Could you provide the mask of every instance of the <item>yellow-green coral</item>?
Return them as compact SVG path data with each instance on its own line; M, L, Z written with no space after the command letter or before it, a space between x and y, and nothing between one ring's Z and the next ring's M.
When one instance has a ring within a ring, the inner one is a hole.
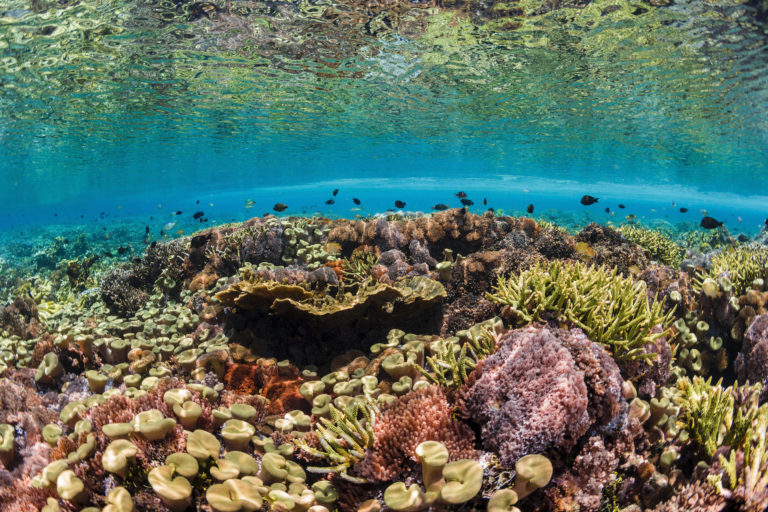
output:
M620 228L620 231L627 240L635 243L648 251L652 259L664 264L675 268L679 266L685 253L685 249L676 244L668 235L663 232L631 225L625 225Z
M739 388L738 383L731 387L723 388L721 379L713 386L710 380L696 376L692 379L682 378L677 381L679 392L675 397L676 403L680 406L679 425L688 432L692 440L702 447L708 458L711 458L719 447L724 445L737 446L742 443L757 415L757 398L762 387L758 384L752 387ZM736 396L745 395L744 404L736 405Z
M655 352L646 352L646 346L667 333L673 312L664 313L662 303L656 299L648 300L645 281L636 282L619 274L617 270L577 263L554 261L548 264L539 264L517 275L500 277L492 293L487 294L488 299L509 306L520 324L551 319L568 321L583 329L589 338L610 348L617 360L652 359L656 357Z
M707 231L695 230L683 232L680 236L680 240L685 246L705 252L724 247L729 243L729 236L722 230L711 230Z
M727 272L735 295L743 295L752 285L753 281L759 278L768 281L768 249L730 246L711 257L709 273L699 273L693 283L694 289L701 290L702 284L707 277L716 280L722 273Z
M467 330L457 332L456 336L444 340L440 339L429 344L429 348L432 355L427 357L426 360L429 370L417 365L417 369L432 382L446 387L459 388L466 382L468 374L474 369L478 361L494 352L496 347L496 336L504 332L503 323L499 317L491 319L475 325Z
M361 282L369 277L373 268L377 263L379 258L374 253L362 251L354 251L348 260L345 260L345 264L343 268L343 272L344 278L353 281Z
M365 480L348 475L348 469L365 456L365 451L372 446L375 439L373 429L378 408L373 400L366 396L353 402L348 406L342 409L338 409L331 404L329 407L330 419L321 416L314 428L314 433L322 446L322 450L310 447L302 437L297 442L298 446L308 454L325 459L335 465L327 467L307 467L307 471L315 473L338 473L340 477L355 483L361 483Z
M761 510L765 508L765 490L768 485L768 452L766 443L768 442L768 404L764 404L757 410L740 444L732 448L728 456L719 455L719 461L729 479L729 487L733 490L739 489L739 497L744 501L743 510ZM721 487L722 482L715 478L710 480L716 487ZM743 461L737 461L738 452L743 453Z

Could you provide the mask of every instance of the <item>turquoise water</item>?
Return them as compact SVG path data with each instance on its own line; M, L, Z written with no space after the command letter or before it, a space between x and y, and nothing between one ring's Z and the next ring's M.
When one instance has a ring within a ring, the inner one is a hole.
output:
M478 213L490 207L518 214L534 203L535 213L572 222L621 222L630 214L652 224L699 223L702 208L734 231L757 232L768 214L768 27L761 7L728 1L680 2L659 6L622 0L547 4L534 1L446 6L398 1L378 9L353 2L220 2L206 15L190 2L32 2L12 0L0 7L0 178L0 230L18 230L125 220L158 233L167 222L176 221L173 232L201 227L190 214L203 209L211 225L264 214L278 201L290 205L284 214L365 215L394 207L394 200L406 201L406 210L427 211L436 203L460 206L453 193L466 190ZM578 202L583 193L601 198L588 208ZM325 205L333 188L341 189L334 205ZM361 199L363 210L353 210L352 197Z

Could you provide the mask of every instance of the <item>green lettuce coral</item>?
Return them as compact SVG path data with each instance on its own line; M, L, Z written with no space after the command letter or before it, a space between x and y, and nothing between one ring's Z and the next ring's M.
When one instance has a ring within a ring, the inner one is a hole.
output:
M554 261L547 264L539 264L517 275L500 277L492 292L487 294L488 299L508 306L520 325L545 320L567 321L583 329L589 338L608 347L617 360L652 359L656 357L655 352L647 352L645 347L667 334L674 311L664 312L662 303L656 299L648 300L645 282L624 277L615 269L611 270L598 266L590 266L580 263Z
M324 326L332 327L346 324L368 314L383 316L410 316L440 301L447 295L443 285L425 276L405 278L392 285L377 282L370 279L347 286L315 286L305 283L295 285L260 279L254 272L244 269L242 280L217 294L216 298L226 305L246 309L269 311L311 321Z

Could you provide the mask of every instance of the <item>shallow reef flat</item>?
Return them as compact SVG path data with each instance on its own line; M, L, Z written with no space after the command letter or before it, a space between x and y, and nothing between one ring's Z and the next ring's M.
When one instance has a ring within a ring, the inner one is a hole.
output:
M666 231L630 224L614 227L591 224L570 231L548 221L451 209L428 215L384 215L356 220L267 216L204 230L175 240L148 241L129 227L109 238L85 231L5 245L0 293L0 511L311 511L580 511L585 512L762 511L768 509L768 388L768 232L733 239L726 229Z

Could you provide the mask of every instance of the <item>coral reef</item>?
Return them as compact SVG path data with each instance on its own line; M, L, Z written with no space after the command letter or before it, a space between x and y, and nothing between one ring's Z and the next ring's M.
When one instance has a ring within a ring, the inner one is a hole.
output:
M765 443L768 420L765 379L768 302L759 249L738 246L701 256L701 268L678 264L683 250L662 234L628 225L616 230L591 223L575 236L546 222L454 209L430 215L392 215L353 220L266 217L209 229L172 242L145 242L145 251L124 247L122 257L95 258L93 241L73 237L42 245L26 267L0 283L9 302L0 312L0 510L204 510L213 512L240 510L494 510L581 511L764 510L768 502Z

